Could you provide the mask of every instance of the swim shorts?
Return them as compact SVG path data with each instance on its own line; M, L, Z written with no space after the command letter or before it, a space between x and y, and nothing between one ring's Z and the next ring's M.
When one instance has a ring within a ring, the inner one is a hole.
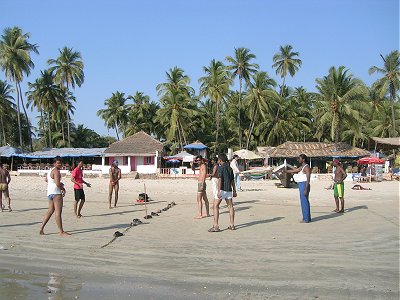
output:
M0 183L0 192L3 191L4 191L4 192L8 190L8 184L6 183Z
M221 199L224 200L224 199L227 200L231 200L233 197L233 192L231 191L225 191L221 190L220 193L221 191Z
M83 189L74 189L75 201L85 200L85 194Z
M336 197L343 198L344 196L344 184L343 182L341 183L334 183L334 197Z
M198 193L201 193L206 191L206 183L204 182L198 182Z

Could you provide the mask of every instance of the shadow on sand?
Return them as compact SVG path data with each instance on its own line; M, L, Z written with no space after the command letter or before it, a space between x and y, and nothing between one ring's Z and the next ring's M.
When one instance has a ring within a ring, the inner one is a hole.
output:
M114 210L115 211L112 212L102 214L90 215L84 215L84 218L95 217L103 216L116 215L123 215L129 213L143 211L144 209L144 205L143 208L131 210L117 211L116 211L118 208L119 207L111 209L111 211Z
M15 227L24 226L28 226L40 224L42 223L38 221L38 222L25 223L13 224L4 225L0 225L0 228Z
M320 216L312 218L312 222L315 222L328 219L339 217L343 216L343 213L339 213L333 212L327 215ZM360 205L362 206L356 206L351 208L345 209L345 213L346 213L362 209L368 209L368 206L364 205Z
M239 229L256 225L260 224L264 224L273 222L278 221L284 219L284 217L275 217L275 218L263 220L252 221L252 222L240 224L235 226L238 230Z

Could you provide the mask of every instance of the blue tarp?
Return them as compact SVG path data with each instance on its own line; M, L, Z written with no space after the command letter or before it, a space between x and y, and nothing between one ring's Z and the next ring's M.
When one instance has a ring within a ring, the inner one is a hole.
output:
M208 148L207 146L200 142L194 142L196 143L189 144L183 147L185 149L191 149L202 150Z
M0 157L5 157L9 158L13 156L18 156L24 152L19 148L15 148L10 146L2 146L4 147L0 147Z
M58 157L63 157L61 158L70 157L78 158L81 157L87 157L102 156L104 152L107 148L46 148L41 151L38 151L30 153L25 153L14 155L22 158L35 159L46 159Z

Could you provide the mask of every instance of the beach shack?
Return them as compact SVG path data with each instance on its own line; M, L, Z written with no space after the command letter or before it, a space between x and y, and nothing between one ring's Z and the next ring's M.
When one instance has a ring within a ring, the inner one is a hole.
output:
M296 165L298 155L303 153L309 158L309 162L312 172L312 180L326 175L317 175L321 173L331 173L332 169L328 165L336 158L349 162L349 169L351 168L350 164L356 164L356 160L361 157L367 156L371 155L369 151L352 146L345 143L303 142L286 142L276 147L258 147L258 154L268 159L270 165L278 164L282 163L285 159L291 164ZM352 170L347 173L358 173L358 170ZM349 181L353 176L348 176ZM332 178L330 174L328 178Z
M141 131L124 139L116 142L112 144L104 151L104 155L102 161L102 173L107 174L111 165L114 160L118 161L119 166L122 174L127 174L132 172L136 172L140 174L157 174L157 167L158 159L162 154L164 150L164 144L155 139L143 131Z

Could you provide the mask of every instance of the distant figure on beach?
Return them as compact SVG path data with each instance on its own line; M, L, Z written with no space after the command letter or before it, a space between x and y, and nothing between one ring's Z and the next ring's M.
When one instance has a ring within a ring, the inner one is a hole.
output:
M61 165L61 158L57 156L54 160L53 167L48 173L46 177L47 186L47 190L48 204L49 205L48 210L45 215L40 230L40 234L44 236L44 228L49 220L55 211L56 223L59 229L59 235L64 236L70 235L70 233L63 231L62 218L63 198L65 194L65 190L64 185L61 181L61 175L60 171Z
M233 154L233 158L230 164L231 169L232 168L234 175L235 184L237 191L241 191L240 175L240 171L238 167L238 163L237 161L239 157L235 154L234 156Z
M219 170L218 158L216 157L211 160L211 162L212 168L210 178L212 189L214 200L218 200L218 168Z
M8 211L10 212L12 211L11 206L11 202L9 194L9 184L11 180L11 177L9 172L7 169L3 168L3 165L0 161L0 208L2 213L3 211L3 202L2 204L3 194L7 200L8 204Z
M236 197L237 195L235 184L233 171L228 162L227 156L223 153L218 155L218 161L220 165L218 169L218 199L214 199L213 209L214 213L214 223L212 227L207 231L212 232L219 232L220 230L218 222L219 222L219 207L222 200L225 200L229 210L230 224L228 227L229 230L235 230L234 221L234 216L233 197Z
M362 185L357 184L353 186L352 189L355 190L371 190L371 188L367 188L360 186Z
M83 160L79 160L77 167L72 171L71 180L74 184L74 197L75 195L74 212L75 216L78 218L82 217L81 212L83 206L85 202L85 194L83 188L83 184L84 184L88 187L92 186L87 182L83 180ZM78 204L79 202L79 206L78 208Z
M335 168L334 177L334 196L335 200L336 208L334 211L338 213L344 213L344 181L347 176L347 174L343 167L338 159L336 159L332 162ZM341 209L339 209L339 199L341 204Z
M284 169L284 172L289 173L298 173L293 176L293 178L298 184L300 196L300 200L302 211L303 218L299 223L307 223L311 222L311 218L309 198L310 188L310 175L311 171L309 165L306 163L307 157L305 154L300 154L298 160L300 167L295 169L289 170Z
M115 192L115 196L114 207L116 207L117 206L119 189L119 181L121 178L121 170L118 166L118 161L114 160L110 168L109 173L110 180L109 187L109 209L113 208L112 207L111 202L113 191Z
M198 181L197 198L198 210L198 214L195 218L195 219L199 219L210 216L209 211L209 202L207 197L206 188L206 182L205 182L207 175L207 167L203 158L200 154L195 158L195 162L199 164L199 172ZM205 216L204 213L203 215L202 205L202 200L204 200L206 212Z

